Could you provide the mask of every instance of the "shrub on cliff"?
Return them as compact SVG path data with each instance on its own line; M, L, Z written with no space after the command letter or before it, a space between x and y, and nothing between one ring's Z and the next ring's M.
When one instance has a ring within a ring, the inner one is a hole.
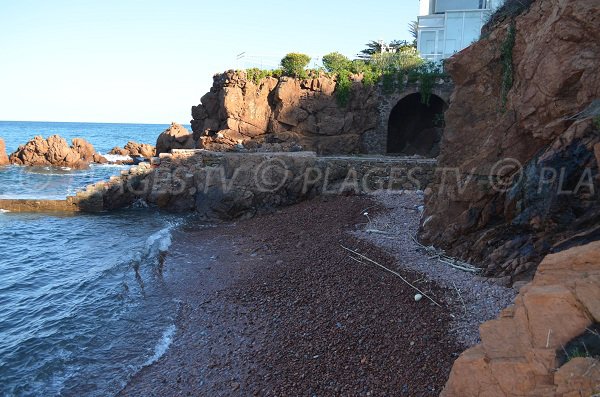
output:
M252 81L256 84L259 84L261 80L267 77L272 77L277 78L281 77L282 73L282 69L268 70L256 68L250 68L245 70L247 79Z
M305 68L310 63L311 57L305 54L297 53L288 53L281 61L281 65L284 74L289 76L296 77L303 77L306 75Z
M322 61L323 65L328 72L333 73L339 73L340 71L349 69L351 62L347 57L342 54L338 52L333 52L323 56Z
M375 68L381 71L388 71L403 72L412 70L424 64L425 60L419 56L416 48L408 47L393 53L382 53L373 55L370 62Z

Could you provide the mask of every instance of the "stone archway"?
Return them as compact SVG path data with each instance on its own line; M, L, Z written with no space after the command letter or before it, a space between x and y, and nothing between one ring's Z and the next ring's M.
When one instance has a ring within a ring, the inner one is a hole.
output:
M428 104L422 104L420 93L412 93L402 98L391 110L388 121L387 136L387 154L418 155L426 157L436 157L439 153L439 145L443 131L443 114L447 107L443 99L436 95L432 94Z

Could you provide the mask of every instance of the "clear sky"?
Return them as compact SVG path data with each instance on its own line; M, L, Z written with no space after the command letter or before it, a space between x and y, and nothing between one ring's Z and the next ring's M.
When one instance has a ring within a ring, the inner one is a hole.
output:
M270 0L238 1L162 0L0 0L0 120L119 122L157 123L190 122L190 109L211 86L213 74L227 69L247 67L251 61L266 65L273 64L288 52L304 52L316 58L334 50L353 57L370 40L412 39L408 31L408 23L417 18L418 0L358 2L342 0L274 1ZM245 58L236 61L236 54L246 53Z

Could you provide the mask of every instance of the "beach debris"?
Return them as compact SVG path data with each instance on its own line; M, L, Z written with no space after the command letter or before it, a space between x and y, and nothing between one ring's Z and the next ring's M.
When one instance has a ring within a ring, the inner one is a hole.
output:
M432 246L426 246L418 242L414 236L411 237L414 243L421 249L425 251L425 253L429 255L429 259L436 259L440 262L459 270L472 273L477 273L482 270L468 263L449 256L445 254L445 251L436 248Z
M421 300L423 296L424 295L422 295L418 293L416 295L415 293L414 300L417 302Z
M412 284L401 275L398 273L382 265L362 254L356 251L346 247L342 245L339 246L357 256L350 256L351 259L363 264L366 263L362 260L365 260L387 271L401 279L405 283L439 307L443 307L439 303L418 288Z

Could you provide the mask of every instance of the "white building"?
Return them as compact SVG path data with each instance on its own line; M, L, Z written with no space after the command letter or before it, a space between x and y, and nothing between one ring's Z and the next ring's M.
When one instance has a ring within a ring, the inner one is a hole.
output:
M420 0L420 14L418 18L418 33L417 48L421 55L428 60L437 61L447 58L468 46L479 38L482 27L487 16L504 2L504 0Z

